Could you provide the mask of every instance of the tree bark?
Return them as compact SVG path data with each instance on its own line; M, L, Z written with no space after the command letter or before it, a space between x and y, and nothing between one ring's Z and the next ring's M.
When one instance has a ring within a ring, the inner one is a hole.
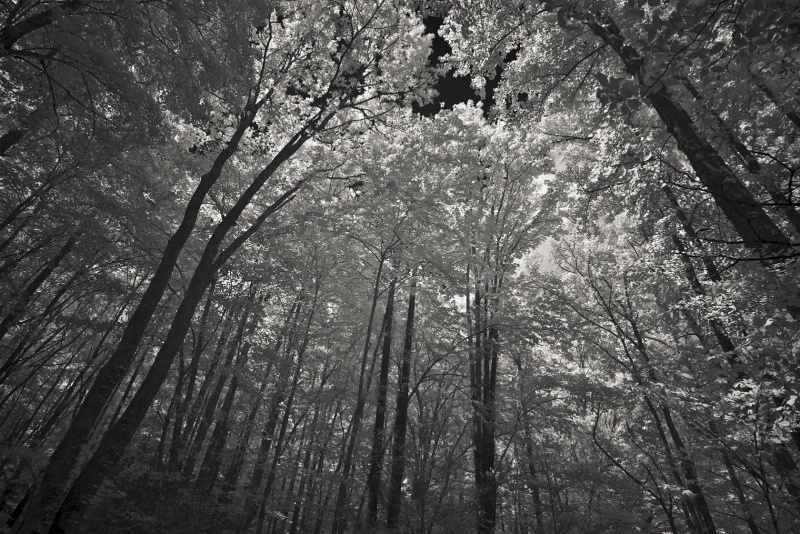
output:
M55 255L50 259L42 270L34 277L17 298L6 315L0 323L0 340L2 340L10 329L25 310L33 298L36 292L58 266L61 262L71 251L75 243L75 237L70 237Z
M700 133L689 115L668 88L661 81L651 88L644 83L645 60L638 51L628 44L613 19L605 13L594 13L586 16L584 21L594 34L611 47L620 58L626 71L639 82L650 103L664 123L680 149L689 161L698 177L741 238L744 245L751 249L759 258L767 260L772 258L785 256L789 247L789 240L716 151Z
M183 475L187 480L192 477L198 456L204 444L207 433L213 421L217 406L223 390L235 356L237 354L249 310L245 311L233 340L228 348L224 362L213 390L206 403L203 415L199 422L198 427L185 461L183 469Z
M123 379L139 347L142 338L168 285L182 249L191 235L206 196L221 175L224 166L237 150L241 140L263 103L254 102L248 105L237 128L224 148L216 158L210 170L203 176L188 203L179 227L167 242L158 266L138 305L132 314L117 347L100 371L70 426L51 457L39 483L26 508L31 510L30 517L25 513L18 530L22 534L33 534L47 531L69 485L72 478L71 474L78 462L80 454L98 418Z
M286 345L292 345L302 304L302 294L297 297L288 315L273 352L275 357L268 365L267 376L272 368L272 361L279 362L280 364L265 427L262 431L258 454L256 458L247 488L244 509L244 521L239 531L244 532L248 529L254 518L257 511L257 505L256 496L260 491L263 478L266 472L266 466L273 443L281 406L286 396L287 382L290 369L288 358L278 359L278 353L287 338Z
M183 429L184 421L189 405L192 400L200 358L205 347L205 331L217 280L213 280L207 292L208 296L199 322L197 339L192 352L192 357L186 373L186 390L177 410L169 452L168 469L171 473L179 470L180 463L183 452L184 441L190 431L189 426L185 435Z
M412 279L410 289L402 358L399 372L395 419L393 432L391 468L386 524L387 530L397 529L402 500L402 485L405 469L405 445L408 422L410 367L413 348L414 328L416 300L416 278L412 272Z
M235 398L238 389L239 375L248 359L250 347L249 341L242 342L243 328L248 321L251 305L248 305L246 310L234 345L238 353L229 386L218 417L202 464L195 485L195 490L199 493L210 494L216 482L221 462L221 455L225 445L229 431L229 421ZM259 313L255 313L246 333L247 340L251 337L256 327L260 317ZM249 300L252 304L252 296Z
M118 463L164 381L189 328L193 315L203 295L221 266L218 255L229 257L236 250L234 246L244 244L238 238L224 250L219 252L225 237L236 224L239 217L269 177L273 175L281 165L297 152L310 136L309 124L292 137L275 157L258 175L216 227L208 241L176 313L166 338L140 388L126 411L115 425L109 429L100 444L97 451L79 476L57 514L57 519L51 530L55 532L73 532L83 516L90 501L107 475ZM292 198L298 187L293 187L267 208L259 218L261 222L269 215L279 210ZM333 115L329 116L316 126L322 127Z
M383 462L385 452L384 439L389 366L391 358L391 350L395 293L397 280L393 278L389 285L386 309L384 317L384 333L381 362L377 394L372 449L370 457L370 466L367 479L367 526L373 528L377 525L378 508L381 492L381 485Z
M714 120L718 129L734 154L738 156L740 160L751 174L761 176L764 181L763 185L775 204L782 212L795 231L800 233L800 214L784 192L780 190L775 177L767 175L755 155L740 141L718 113L708 107L700 91L687 79L683 79L684 85L692 96L699 102L701 106Z
M349 514L348 489L350 474L357 440L361 425L366 398L367 366L376 309L380 291L380 285L387 251L382 251L377 269L366 333L364 348L361 361L356 403L351 422L349 440L345 453L341 478L335 503L333 519L331 529L332 534L344 534Z

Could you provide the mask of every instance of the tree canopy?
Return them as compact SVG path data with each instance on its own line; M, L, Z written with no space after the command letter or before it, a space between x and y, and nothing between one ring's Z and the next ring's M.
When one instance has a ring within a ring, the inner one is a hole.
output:
M598 0L515 2L504 0L235 0L9 0L0 4L0 516L0 533L282 533L785 534L800 531L800 209L795 173L800 166L800 2L740 0Z

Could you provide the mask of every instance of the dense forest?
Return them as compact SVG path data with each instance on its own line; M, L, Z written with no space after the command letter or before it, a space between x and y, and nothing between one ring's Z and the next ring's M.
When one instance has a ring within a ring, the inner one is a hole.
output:
M329 534L388 532L423 534L790 534L800 532L800 208L795 175L800 161L800 0L1 0L0 5L0 533Z

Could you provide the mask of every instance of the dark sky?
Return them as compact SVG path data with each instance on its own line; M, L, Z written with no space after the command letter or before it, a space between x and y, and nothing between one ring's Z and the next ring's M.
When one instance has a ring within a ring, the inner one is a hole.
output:
M471 76L455 76L452 69L447 74L439 78L434 87L439 93L434 101L423 106L413 105L414 111L429 118L434 115L441 109L452 109L455 104L472 101L477 103L480 99L477 93L471 86ZM441 58L452 51L446 40L439 36L438 31L443 22L443 18L434 16L428 16L423 19L426 34L433 34L432 51L429 57L429 65L433 67L437 66ZM494 80L487 80L487 98L484 102L484 116L494 103L493 93L499 79L499 72Z

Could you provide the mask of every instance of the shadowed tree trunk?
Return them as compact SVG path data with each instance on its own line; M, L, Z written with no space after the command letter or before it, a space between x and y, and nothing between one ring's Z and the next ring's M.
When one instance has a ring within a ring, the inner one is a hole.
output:
M387 251L383 250L380 255L372 294L372 298L360 368L356 404L351 420L348 443L343 460L341 478L335 503L333 520L331 530L332 534L344 534L349 516L349 509L348 486L358 435L360 431L366 398L368 377L367 368L372 337L372 333L377 305L380 292L380 286L384 265L386 261Z
M679 149L687 157L698 177L711 194L716 204L725 215L744 243L749 248L761 259L785 256L789 247L789 240L768 215L746 187L698 130L692 118L680 104L669 88L659 81L655 87L643 87L647 92L647 98L675 140ZM619 57L626 71L643 85L645 60L625 39L613 19L605 13L594 13L584 16L584 21L594 34L611 47ZM799 310L793 310L793 314L800 318Z
M188 424L185 434L183 430L184 418L187 414L189 406L192 400L200 358L205 347L205 331L216 283L215 279L209 288L206 302L200 319L197 336L187 372L186 385L186 390L177 411L169 453L168 468L170 472L178 471L180 466L184 443L191 429Z
M391 350L395 293L397 280L393 278L389 285L383 330L384 334L377 395L372 449L370 457L370 466L367 479L367 525L373 529L377 523L378 509L380 497L383 461L385 451L384 438L389 365L391 358Z
M410 289L402 358L399 371L396 410L393 433L391 466L386 525L388 530L397 529L402 500L402 485L405 469L405 445L408 422L410 365L413 348L415 310L416 300L416 278L413 272Z
M249 340L252 336L261 314L255 312L245 335L247 340L242 346L242 329L237 332L236 346L238 353L226 395L202 464L196 481L195 488L197 492L210 494L217 480L221 462L221 457L229 431L229 422L239 382L239 376L249 356L250 345ZM251 305L249 305L242 320L243 327L248 320ZM250 295L248 302L252 302L254 295ZM260 308L260 301L254 305Z
M209 429L213 422L219 400L222 394L228 376L231 372L234 358L239 350L249 312L249 306L244 312L233 340L228 348L224 363L214 388L206 404L205 409L192 443L183 468L183 476L188 479L192 477L198 456L204 444Z
M266 219L292 200L302 185L302 181L288 190L264 211L250 227L233 240L224 250L220 250L228 233L236 224L239 217L265 183L283 163L296 153L310 136L306 126L289 140L275 157L256 177L247 189L214 229L188 285L163 344L156 355L154 362L129 406L118 422L107 431L94 455L82 471L62 504L52 528L53 532L70 532L79 524L92 498L109 472L117 465L123 453L145 416L167 375L178 350L183 343L198 304L220 268L230 257L263 223ZM322 128L333 115L329 115L319 123Z
M25 514L19 530L20 534L34 534L47 531L55 514L72 479L71 474L94 425L126 374L161 299L167 288L181 251L192 233L206 196L221 175L225 165L238 149L239 143L255 117L263 102L252 102L245 108L243 116L237 128L206 174L202 176L198 185L188 203L179 227L166 243L161 259L137 307L133 312L117 347L100 371L79 410L51 457L38 485L27 505L33 512L29 519Z
M12 306L0 323L0 341L4 338L6 334L30 303L39 288L47 279L70 252L75 244L75 237L70 237L59 250L54 257L49 260L42 269L27 285L17 298Z

